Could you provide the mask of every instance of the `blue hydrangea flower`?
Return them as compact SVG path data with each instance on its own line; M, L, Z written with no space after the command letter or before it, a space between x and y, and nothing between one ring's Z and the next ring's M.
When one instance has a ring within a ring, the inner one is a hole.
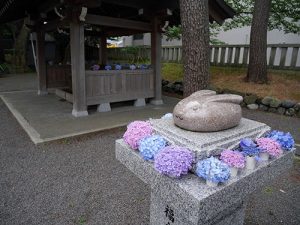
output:
M253 156L258 155L261 151L261 150L253 140L249 138L245 138L241 140L239 144L243 154L246 156Z
M148 67L148 66L144 64L142 64L141 66L140 64L140 69L144 70L149 68Z
M257 145L252 139L248 138L245 138L240 141L240 146L243 150L245 148L249 148L256 147Z
M163 119L172 119L173 118L173 114L172 113L168 113L164 115L160 118Z
M116 65L115 66L115 70L121 70L122 68L122 66L118 64Z
M295 142L292 136L289 132L285 133L281 131L275 130L273 130L273 131L267 134L266 137L270 138L276 141L281 145L282 149L287 150L292 150L295 144Z
M210 181L217 183L221 183L227 181L230 177L230 170L229 166L214 157L211 157L204 160L199 161L196 166L196 173L198 176Z
M154 136L146 137L140 140L139 145L139 149L140 153L145 160L153 160L155 155L162 149L167 145L167 142L162 136L158 135L152 135Z
M105 68L105 70L111 70L113 68L109 65L106 65Z
M137 67L133 64L129 66L130 70L135 70L136 68Z

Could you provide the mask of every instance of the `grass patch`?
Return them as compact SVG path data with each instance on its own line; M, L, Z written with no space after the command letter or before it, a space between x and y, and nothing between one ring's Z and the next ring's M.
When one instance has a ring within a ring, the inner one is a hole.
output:
M182 81L183 75L183 65L178 63L163 63L162 66L162 75L163 79L173 82L176 81Z
M273 193L273 191L272 187L266 187L264 190L265 193L269 194Z
M247 83L243 81L244 77L246 76L247 70L246 68L234 67L217 67L213 66L210 68L211 80L211 85L218 88L227 89L233 90L246 93L252 93L256 94L261 97L270 96L276 97L280 99L289 99L294 100L300 102L300 71L278 70L269 70L268 75L270 80L269 84L263 84ZM177 81L182 81L183 75L183 68L182 64L174 63L163 63L162 72L162 78L172 82Z
M296 156L294 158L294 163L299 164L300 166L300 157Z
M87 220L85 216L83 215L79 217L78 222L79 225L83 225L86 224Z

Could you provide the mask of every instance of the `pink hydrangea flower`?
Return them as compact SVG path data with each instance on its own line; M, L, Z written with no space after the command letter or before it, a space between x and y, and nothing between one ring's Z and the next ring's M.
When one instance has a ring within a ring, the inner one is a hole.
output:
M138 149L139 141L143 138L149 136L153 133L153 129L150 123L149 122L141 121L134 121L127 126L127 129L123 136L124 141L133 149L135 150Z
M239 151L235 151L227 149L223 151L222 151L220 159L229 166L231 167L240 168L244 168L245 164L245 159L244 155L240 152Z
M279 143L274 140L270 138L257 138L256 141L260 149L262 149L262 152L265 152L274 157L276 157L280 156L283 152Z

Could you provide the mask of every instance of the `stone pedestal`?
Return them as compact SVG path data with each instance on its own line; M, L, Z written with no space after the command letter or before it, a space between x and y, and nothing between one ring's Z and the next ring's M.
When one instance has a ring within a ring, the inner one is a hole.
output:
M191 173L179 179L170 178L160 174L154 169L153 163L148 161L144 161L137 151L130 149L124 141L121 139L116 141L116 158L144 182L150 185L151 189L150 225L194 225L198 224L209 225L215 224L220 225L236 225L243 224L244 218L244 211L247 199L252 192L266 184L292 166L294 154L294 151L286 152L277 159L266 162L261 162L253 171L244 170L236 177L230 179L227 183L214 187L207 186L204 180ZM159 124L167 124L171 125L172 120L153 120L151 121L157 132L164 135L167 139L190 148L195 151L199 158L204 157L204 153L210 155L218 152L213 150L213 146L222 146L222 143L231 143L230 146L238 144L238 139L244 137L258 137L267 130L269 129L266 125L252 121L243 119L241 127L232 128L240 131L232 130L226 135L226 130L222 133L226 136L231 134L231 137L222 139L218 133L197 133L199 134L184 133L190 131L182 131L175 136L172 135L178 131L174 127L169 129L165 126L163 130ZM247 126L248 133L245 131ZM177 139L178 135L182 138ZM186 140L182 143L182 139ZM198 143L198 145L193 144Z
M100 112L107 112L111 111L111 108L110 103L101 103L103 104L99 104L97 108L97 111Z
M141 107L146 106L146 103L144 98L138 98L140 99L136 99L134 102L134 106L137 107Z

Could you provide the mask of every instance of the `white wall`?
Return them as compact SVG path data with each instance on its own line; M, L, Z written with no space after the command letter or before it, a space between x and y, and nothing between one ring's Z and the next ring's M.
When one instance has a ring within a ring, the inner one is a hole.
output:
M234 29L224 32L220 32L216 39L218 39L228 44L249 44L250 40L250 27L244 27L242 28ZM273 30L268 32L267 36L267 40L268 44L277 44L281 43L290 44L300 44L300 35L298 34L285 34L284 32L277 30ZM124 46L139 45L150 45L151 43L151 38L150 33L146 33L143 40L132 40L132 36L124 36L123 39ZM182 44L181 40L177 40L167 41L165 36L163 36L162 43L163 46L178 46L182 45Z
M216 39L218 39L228 44L249 44L250 40L250 27L244 27L242 28L234 29L224 32L220 32ZM267 37L267 43L270 44L277 44L281 43L292 44L300 44L300 35L298 34L284 34L284 32L277 30L273 30L268 32Z

